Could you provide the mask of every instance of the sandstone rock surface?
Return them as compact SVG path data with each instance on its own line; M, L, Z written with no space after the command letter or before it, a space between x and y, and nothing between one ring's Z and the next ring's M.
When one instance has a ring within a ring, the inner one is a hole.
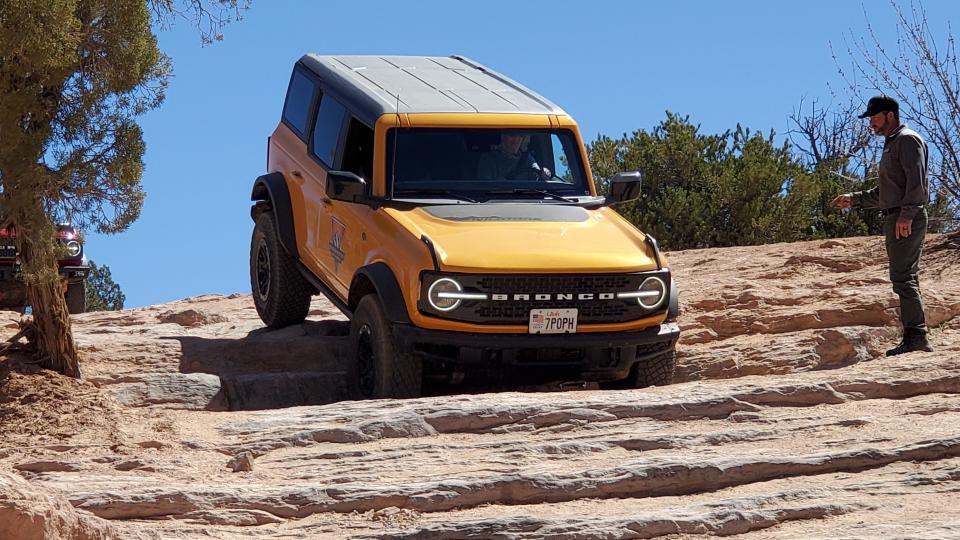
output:
M76 509L60 494L29 483L23 479L8 473L0 472L0 538L7 539L38 540L54 539L73 540L108 540L124 538L157 538L153 534L130 531L122 533L113 525L86 512Z
M897 340L896 300L887 282L881 239L866 238L670 253L669 258L683 292L677 385L637 390L601 391L590 385L578 390L455 387L415 400L346 401L344 350L348 324L328 302L316 298L306 323L274 332L263 328L248 296L205 296L147 308L74 316L74 330L85 357L85 381L73 381L29 366L14 356L0 362L0 538L131 538L582 539L730 536L738 538L960 538L960 240L940 235L927 241L921 279L936 353L884 358L883 351Z

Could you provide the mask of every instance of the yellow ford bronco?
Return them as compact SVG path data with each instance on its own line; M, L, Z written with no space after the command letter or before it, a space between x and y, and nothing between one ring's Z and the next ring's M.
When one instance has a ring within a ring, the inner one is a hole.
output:
M622 173L611 179L606 196L597 194L577 125L559 106L510 79L464 57L307 56L296 62L288 87L281 121L268 140L267 173L255 180L252 191L254 229L250 254L250 275L256 309L266 325L277 328L304 321L312 295L322 293L351 319L349 381L358 398L420 396L424 377L457 381L473 371L559 382L598 381L602 387L626 388L668 384L674 374L678 297L668 266L654 239L636 229L609 206L639 197L640 173Z

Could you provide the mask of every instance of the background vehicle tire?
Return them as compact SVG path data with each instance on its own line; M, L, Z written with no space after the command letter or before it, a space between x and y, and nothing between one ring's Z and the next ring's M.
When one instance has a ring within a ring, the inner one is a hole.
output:
M353 315L350 332L350 378L353 389L360 398L411 398L420 396L422 385L422 360L400 347L393 338L390 324L386 317L379 299L375 294L369 294L361 299Z
M68 314L77 314L86 312L85 297L85 281L80 281L80 282L68 284L67 290L65 294L65 298L68 308Z
M280 328L302 322L308 314L312 292L311 287L297 269L295 260L284 249L280 243L274 218L272 212L262 212L257 219L251 241L250 264L251 286L256 309L263 322L269 327Z
M676 353L674 349L649 359L636 362L625 379L601 383L600 388L605 389L620 389L643 388L651 386L663 386L671 384L674 376L676 364Z

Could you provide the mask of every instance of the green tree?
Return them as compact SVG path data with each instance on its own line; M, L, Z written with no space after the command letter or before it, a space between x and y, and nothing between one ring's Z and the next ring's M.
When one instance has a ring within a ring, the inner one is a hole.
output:
M716 169L710 185L711 199L716 207L711 246L753 245L802 239L809 220L807 193L808 177L801 165L794 160L788 145L775 146L773 133L764 136L738 126L731 134L731 144L720 165Z
M80 377L79 360L59 282L56 262L60 249L53 239L55 221L70 221L77 227L109 233L124 231L139 215L144 196L140 183L143 166L144 141L136 117L161 104L170 74L170 62L159 50L151 26L151 16L164 23L183 16L195 18L202 36L217 40L225 9L237 9L237 0L22 0L0 2L0 203L2 223L15 226L29 303L32 307L36 354L51 368L71 376Z
M651 131L639 130L616 141L602 135L588 148L593 169L597 177L608 178L618 171L640 170L644 172L644 184L640 200L618 206L618 211L638 227L656 237L665 248L674 249L756 244L796 240L809 237L813 215L812 205L817 195L812 175L793 157L789 144L775 145L773 132L765 136L741 127L716 135L705 135L687 118L667 111L667 118ZM606 189L605 181L600 180L600 190Z
M113 280L109 266L98 266L95 262L90 261L90 271L86 281L85 296L86 311L90 312L97 311L109 311L120 310L124 308L125 297L119 285Z
M812 216L809 233L809 238L833 238L882 234L882 220L880 214L874 210L862 209L841 210L831 206L831 202L838 194L869 189L876 185L876 176L865 178L850 176L840 177L823 165L809 165L811 178L813 203Z
M699 127L690 123L688 118L667 111L667 118L650 132L639 130L616 141L603 135L588 147L588 151L594 175L599 178L598 188L602 193L607 190L606 179L621 171L640 170L644 172L644 183L640 200L619 206L617 210L638 227L654 236L666 247L674 250L705 245L714 219L714 208L709 198L709 180L726 151L728 134L708 136L699 133Z
M144 145L135 117L160 104L169 74L169 61L159 52L150 25L150 16L144 0L27 0L0 3L0 174L4 220L16 228L23 275L33 315L37 352L52 368L72 376L80 376L78 357L56 268L57 249L53 240L53 221L69 220L81 228L91 227L103 232L120 232L138 217L144 196L140 186Z

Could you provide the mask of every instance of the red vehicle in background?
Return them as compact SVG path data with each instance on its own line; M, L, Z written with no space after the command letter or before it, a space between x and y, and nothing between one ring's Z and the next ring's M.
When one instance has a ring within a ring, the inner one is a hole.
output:
M82 239L76 230L69 224L58 224L56 238L63 243L66 249L66 255L58 263L65 298L70 314L83 313L85 309L85 282L90 269L83 251ZM28 302L25 286L21 279L19 269L20 262L16 246L16 231L12 226L0 230L0 309L24 310Z

